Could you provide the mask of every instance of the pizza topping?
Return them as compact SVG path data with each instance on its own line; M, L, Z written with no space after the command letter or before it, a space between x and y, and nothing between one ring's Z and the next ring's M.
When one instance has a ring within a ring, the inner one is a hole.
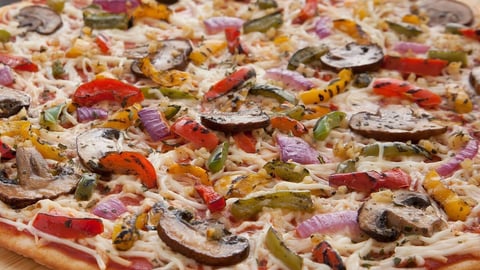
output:
M305 177L310 175L309 171L305 168L301 166L294 163L279 161L281 160L273 160L275 161L270 161L266 163L263 167L270 176L279 178L286 181L293 182L297 183L302 181Z
M158 211L161 215L157 228L158 235L171 249L197 261L200 263L215 266L227 266L234 265L242 261L248 256L250 247L247 239L243 237L231 234L222 223L212 220L195 220L192 214L175 209L167 208L159 202L153 207L158 209Z
M429 25L444 25L448 23L456 23L466 25L470 25L474 19L474 15L470 7L463 3L459 1L451 0L442 0L438 1L433 1L427 4L422 7L425 11L429 19Z
M387 170L381 172L373 171L360 172L342 173L335 173L330 175L328 179L330 186L336 187L345 186L353 190L361 192L370 192L377 191L383 188L397 189L408 188L412 180L409 174L398 168L393 169Z
M430 48L430 46L425 44L413 42L398 41L400 42L396 42L393 46L393 50L395 50L395 51L403 54L411 52L414 53L419 54L423 54L427 52Z
M28 109L30 105L30 100L31 100L30 96L24 93L4 86L0 86L0 118L5 118L17 114L20 110L24 108Z
M310 236L315 233L331 235L346 232L349 234L347 235L355 236L360 234L359 226L357 220L358 215L357 211L349 210L341 211L330 213L318 214L304 221L297 225L296 230L297 234L302 238L306 238Z
M314 28L315 34L321 39L323 39L331 35L332 34L331 27L331 19L327 16L321 16L315 21Z
M62 238L71 238L78 239L82 238L93 237L99 234L103 233L104 229L103 223L100 219L94 218L79 218L67 216L60 215L56 215L44 213L38 213L35 217L32 224L35 228L43 232Z
M215 111L210 113L201 115L201 123L208 128L215 130L222 131L226 133L234 133L267 127L270 123L270 117L265 113L259 109L253 109L249 110L235 112L219 112Z
M1 161L6 161L15 158L16 154L15 150L14 150L7 144L0 140L0 155Z
M333 129L336 128L340 127L343 121L346 117L346 113L338 111L333 111L321 117L315 124L313 130L313 135L316 140L325 140Z
M274 0L258 0L256 3L260 9L265 9L274 8L278 7L278 3Z
M204 147L210 151L214 149L219 143L219 139L216 134L211 131L201 124L194 120L186 116L178 119L171 125L171 131L176 134L180 136L193 144L194 146L199 148Z
M97 173L104 174L109 173L99 164L99 160L109 152L116 152L120 150L121 135L119 130L111 128L94 128L83 133L77 136L76 143L78 157L84 166L90 170Z
M228 93L239 90L247 86L248 84L256 79L256 74L255 70L251 67L244 67L235 71L221 80L217 82L204 94L204 98L208 101L213 100Z
M245 34L253 32L261 32L265 33L266 32L272 28L279 28L283 23L283 14L281 9L270 14L268 14L262 17L247 21L243 24L243 31Z
M226 28L232 28L239 29L243 26L244 20L236 17L220 16L222 17L212 17L204 20L204 24L206 29L207 34L215 34L220 32L225 31Z
M461 67L465 67L469 64L468 63L467 53L463 51L445 51L433 50L429 50L428 53L428 58L433 59L439 59L447 61L449 63L453 62L457 62L461 63Z
M359 72L374 71L378 70L381 66L384 56L382 48L376 44L361 44L352 42L347 44L344 48L336 48L331 50L320 58L324 67L339 71L346 68L351 69L354 73Z
M265 239L265 244L268 249L272 254L286 265L288 269L295 270L301 270L303 266L303 258L288 248L284 242L282 241L281 237L277 231L272 227L270 227L267 232Z
M133 247L134 243L140 238L140 234L137 226L138 220L137 222L139 216L133 215L129 215L116 222L113 228L112 233L112 243L117 250L126 251Z
M340 256L331 246L328 242L324 241L322 241L313 249L312 254L314 261L330 266L333 270L345 270L346 268L341 257Z
M413 38L423 33L421 30L414 26L409 24L405 24L393 22L391 21L387 21L389 28L395 32L400 35L403 35L408 38Z
M247 131L248 132L241 132L233 134L232 136L234 140L236 145L241 149L247 153L256 153L256 140L252 133Z
M94 0L92 4L101 6L102 9L108 12L115 13L124 13L128 11L132 10L138 6L139 6L139 1L137 0Z
M282 82L286 88L290 88L294 90L307 90L313 88L315 85L308 79L298 72L285 69L277 68L267 69L264 78L272 80Z
M0 176L0 200L14 208L23 208L36 202L42 199L53 199L61 195L71 193L77 185L78 180L72 173L70 169L59 167L58 171L52 174L47 164L47 162L35 148L30 148L18 147L16 153L17 180L8 179L5 174Z
M186 177L195 179L195 183L199 183L204 185L211 186L212 184L207 171L201 167L195 165L189 164L184 164L174 163L169 167L167 172L175 177L176 176Z
M422 107L427 108L431 108L435 107L441 103L441 97L438 95L427 89L421 88L402 80L393 79L389 78L379 78L374 81L373 86L373 92L387 97L400 97L407 98L415 102Z
M470 113L473 109L473 104L472 100L463 85L449 84L445 85L446 91L446 96L450 104L454 103L453 104L454 111L460 114L466 113Z
M102 200L98 203L96 204L92 210L92 213L97 216L103 218L110 220L116 220L119 216L128 211L124 203L117 197L110 197Z
M300 211L309 212L313 210L313 203L310 191L282 190L278 191L266 193L243 199L239 199L232 203L230 210L231 214L237 219L250 219L255 217L264 207L273 208L279 208L288 209L294 211Z
M127 151L121 152L109 152L104 156L99 159L99 164L102 168L102 169L115 174L132 174L138 176L142 184L149 188L155 188L157 185L157 177L156 170L147 158L143 154L135 152Z
M79 107L76 109L77 117L77 121L82 123L84 122L88 122L93 120L100 119L104 120L108 118L108 112L105 110L100 108L84 107Z
M478 95L480 95L480 67L476 67L471 70L469 78L470 83Z
M308 133L308 130L303 123L295 119L291 118L287 116L274 116L270 118L270 124L272 128L277 129L285 133L290 134L290 133L294 135L295 136L301 136Z
M131 27L131 18L125 13L114 13L106 12L101 9L94 7L90 7L83 10L83 16L84 24L92 29L120 29L125 30Z
M165 71L174 69L177 70L184 70L189 62L189 55L192 51L191 43L187 40L181 39L162 40L156 44L156 50L149 53L149 47L147 46L140 47L135 50L135 54L138 54L139 58L148 59L150 64L155 72ZM152 72L144 72L144 68L142 66L143 60L137 60L132 63L131 69L134 74L138 74L148 76Z
M280 103L282 103L286 101L295 104L297 103L297 99L296 99L295 95L294 95L288 91L281 88L270 85L256 85L251 88L250 88L248 93L252 95L258 95L275 99Z
M77 201L86 201L90 200L97 185L97 178L98 178L96 174L88 173L83 173L79 181L75 191L74 196Z
M227 161L229 147L229 143L230 142L226 141L217 146L210 156L207 161L207 166L209 170L213 173L216 173L222 170L225 165L226 159Z
M63 23L60 15L50 8L45 6L35 5L31 5L33 6L28 6L21 9L17 16L17 20L19 21L19 27L26 27L27 31L35 31L38 33L46 35L53 33L61 27Z
M432 196L438 203L439 202L445 212L450 220L458 221L457 220L465 221L472 210L470 206L461 198L453 191L446 186L441 180L440 174L432 170L425 177L423 181L423 186L431 197Z
M197 192L200 196L205 204L206 204L208 209L213 213L222 211L226 206L226 201L224 197L215 191L213 187L209 185L197 184L195 184L194 187Z
M323 88L314 88L300 94L300 99L306 104L311 104L323 102L327 102L328 101L335 96L340 94L347 90L347 86L352 79L353 75L352 71L349 69L343 69L338 73L338 78L331 81L327 87Z
M361 155L366 156L378 156L381 152L383 157L388 158L394 158L400 156L421 155L428 159L432 159L432 154L424 148L419 145L409 143L399 142L387 142L383 143L375 143L367 145L361 149Z
M467 159L473 159L477 155L479 147L477 139L471 138L461 151L457 153L445 163L435 170L440 176L446 176L450 175L454 172L460 168L461 163Z
M291 70L295 70L302 64L314 67L318 67L321 66L320 57L327 53L329 49L326 45L322 45L318 46L308 46L301 49L294 53L288 62L287 69Z
M296 18L294 18L292 22L301 24L305 22L307 20L317 15L318 11L317 9L318 1L319 0L306 0L304 5L300 11Z
M144 97L140 89L134 86L115 79L105 78L99 78L83 84L78 87L75 91L72 98L73 102L81 106L87 106L89 107L103 101L109 101L118 103L123 107L129 106L137 102L143 101Z
M121 130L125 130L134 125L134 123L139 119L138 113L141 109L141 104L136 103L131 106L117 111L109 116L106 122L104 122L100 127L108 128L112 128Z
M157 109L153 108L147 108L139 111L138 114L139 118L150 137L154 141L160 141L168 138L172 135L168 124L163 115Z
M386 69L399 71L399 72L408 74L409 73L413 73L418 75L427 76L437 76L441 75L444 68L448 66L448 61L440 59L428 59L412 57L401 57L386 55L383 60L383 64L382 67Z
M302 164L319 164L322 159L317 150L310 145L304 140L298 137L283 135L285 134L278 133L275 137L277 143L279 147L281 160L285 162L291 161L296 162Z
M333 27L347 34L354 39L360 44L365 44L369 43L369 38L367 34L362 28L359 24L352 20L346 19L338 19L333 21Z
M13 73L12 72L11 68L7 66L2 66L4 67L0 67L0 86L9 86L13 84L15 82Z
M24 57L18 56L2 53L0 53L0 63L1 63L17 71L22 71L37 72L39 69L37 65L28 59Z
M399 238L401 233L408 234L418 234L426 236L430 236L434 233L444 228L445 224L440 217L436 216L428 197L421 193L402 190L392 192L384 191L377 194L363 203L358 213L358 218L360 229L368 235L378 241L383 242L392 242ZM385 197L380 199L376 197Z
M446 133L447 127L442 125L437 124L431 121L428 115L412 109L408 107L398 106L390 106L378 110L378 113L360 112L353 115L349 121L349 127L357 133L369 138L374 138L381 141L417 141Z

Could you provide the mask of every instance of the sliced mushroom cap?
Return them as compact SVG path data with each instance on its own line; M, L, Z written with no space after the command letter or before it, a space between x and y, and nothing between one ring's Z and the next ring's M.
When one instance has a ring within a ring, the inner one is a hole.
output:
M99 160L110 152L119 152L119 147L120 131L112 128L94 128L79 135L76 140L77 152L80 159L84 166L90 170L102 174L108 174L111 172L106 170L100 165Z
M201 123L205 126L211 129L225 132L234 133L242 131L247 131L255 129L267 127L270 123L270 119L268 115L259 109L251 109L253 110L248 110L236 112L213 112L206 114L201 115Z
M375 44L369 44L365 45L352 42L348 44L343 48L336 48L331 50L327 53L320 57L320 59L324 67L338 71L342 69L349 68L355 73L359 72L376 71L381 67L384 55L382 48Z
M470 83L475 90L478 95L480 95L480 66L478 67L474 67L471 71L469 78Z
M471 25L474 20L474 15L472 9L467 5L459 1L451 0L435 0L437 1L432 1L422 6L422 7L429 18L429 25L445 25L449 23L456 23L466 25Z
M158 3L169 5L174 4L178 2L178 0L157 0Z
M425 195L420 193L402 190L398 190L393 192L392 201L384 200L377 200L375 196L364 202L358 213L358 222L361 230L374 239L381 242L388 242L395 241L402 234L419 234L425 236L430 236L435 232L444 228L446 224L440 217L435 214L433 208L427 208L431 205L429 199Z
M353 131L366 137L384 141L417 141L445 133L448 127L437 124L431 121L428 115L423 113L414 111L412 108L401 106L389 106L379 110L377 113L361 112L354 114L349 121L349 126Z
M45 6L33 5L22 8L17 16L19 23L19 27L26 27L28 31L35 31L41 34L50 34L54 32L61 27L63 23L61 17L53 10Z
M189 62L189 56L192 50L192 45L188 40L180 39L172 39L161 41L157 44L157 50L154 52L149 52L149 47L145 46L136 48L127 54L132 58L136 58L138 59L148 57L156 70L161 71L172 70L170 69L184 70L187 66ZM131 69L134 74L140 75L144 76L139 65L139 60L135 60L132 64Z
M249 243L246 238L234 235L225 229L223 224L217 221L209 220L200 221L198 220L190 220L190 218L185 218L181 211L168 209L162 206L162 213L157 228L158 235L171 249L182 254L188 258L192 258L198 262L203 264L215 266L227 266L236 264L248 257L249 251Z
M30 96L24 93L4 86L0 86L0 117L3 118L11 116L16 114L23 108L28 108L30 104Z
M25 207L43 199L54 199L61 195L73 192L79 179L73 175L73 171L64 170L55 176L50 173L46 162L38 151L34 147L28 148L18 147L16 155L18 181L9 179L3 175L0 179L0 200L16 209Z

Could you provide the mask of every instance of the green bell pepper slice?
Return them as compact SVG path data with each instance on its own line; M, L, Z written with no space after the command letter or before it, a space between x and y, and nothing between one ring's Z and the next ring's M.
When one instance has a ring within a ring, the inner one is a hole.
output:
M339 127L341 123L346 117L346 113L338 111L334 111L325 115L318 120L315 125L313 131L314 138L317 140L323 140L327 138L332 129Z

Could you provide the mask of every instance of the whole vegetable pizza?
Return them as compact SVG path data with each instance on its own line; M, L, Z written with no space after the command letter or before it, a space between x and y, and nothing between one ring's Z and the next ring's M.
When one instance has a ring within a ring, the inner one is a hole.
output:
M474 0L117 0L26 0L0 7L0 246L53 269L401 269L480 269L480 82L480 1Z

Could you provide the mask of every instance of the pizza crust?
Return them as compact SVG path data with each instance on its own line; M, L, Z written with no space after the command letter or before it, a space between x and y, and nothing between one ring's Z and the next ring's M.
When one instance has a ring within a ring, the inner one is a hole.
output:
M47 267L54 269L76 270L95 269L99 269L99 268L95 260L87 254L76 251L77 254L63 250L61 245L52 245L48 244L42 246L36 245L34 236L26 232L19 231L10 225L0 222L0 234L4 237L0 237L0 246L18 254L32 259L36 262ZM109 268L108 269L116 270L120 268ZM90 259L87 258L88 255Z

